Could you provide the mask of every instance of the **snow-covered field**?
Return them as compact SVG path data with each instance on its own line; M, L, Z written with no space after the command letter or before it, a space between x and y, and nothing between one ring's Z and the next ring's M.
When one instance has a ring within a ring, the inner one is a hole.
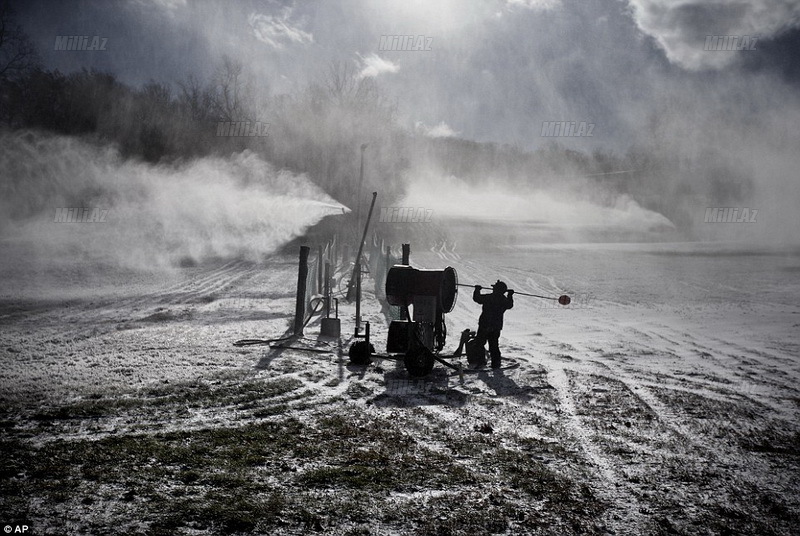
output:
M348 365L346 352L353 329L351 305L342 305L342 344L318 338L318 320L311 321L300 344L323 351L231 346L239 338L283 336L294 311L295 257L277 254L263 262L225 259L155 274L98 269L93 276L74 263L36 268L23 244L5 241L0 304L0 389L4 448L2 508L8 520L27 521L38 533L149 534L273 533L419 534L795 534L800 523L800 350L800 252L721 243L537 243L501 239L510 230L500 222L462 236L447 233L435 244L412 243L412 264L421 268L456 267L461 282L488 285L500 277L517 291L573 297L570 307L518 295L500 341L504 357L521 365L513 370L458 376L439 364L429 378L414 381L393 361L376 360L367 369ZM463 287L455 310L447 316L448 350L455 349L461 329L475 328L479 310ZM386 320L368 282L365 312L377 351L383 352Z

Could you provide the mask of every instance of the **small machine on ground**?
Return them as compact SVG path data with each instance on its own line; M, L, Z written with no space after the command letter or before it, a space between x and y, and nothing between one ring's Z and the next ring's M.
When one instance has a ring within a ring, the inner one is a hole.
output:
M408 265L395 265L389 270L386 280L386 295L388 304L401 307L401 316L404 320L395 320L391 322L387 339L387 354L404 354L404 363L411 376L424 376L431 372L438 353L443 349L446 341L446 327L443 315L452 311L457 299L457 274L454 268L448 266L442 270L432 270L418 269ZM413 317L409 312L409 306L413 307Z
M468 329L462 330L458 348L452 355L441 355L447 336L444 315L452 311L456 304L458 286L473 286L458 283L457 271L450 266L440 270L432 269L418 269L406 264L399 264L389 269L386 280L385 293L388 304L401 307L401 319L390 322L386 348L387 355L377 355L369 341L369 325L365 335L366 340L353 343L349 352L351 363L359 365L369 364L371 356L393 359L402 359L409 374L416 377L425 376L431 372L436 361L462 372L476 372L487 364L486 349L479 344L475 331ZM562 305L568 305L571 301L568 296L552 297L519 292L515 294L558 301ZM466 353L469 370L445 361L445 358L459 357Z

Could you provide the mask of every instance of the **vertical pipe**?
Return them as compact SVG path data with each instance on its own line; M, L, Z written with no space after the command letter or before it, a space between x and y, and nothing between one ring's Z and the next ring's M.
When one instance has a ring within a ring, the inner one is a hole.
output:
M357 273L355 274L356 280L355 288L356 300L356 309L355 332L355 336L359 336L361 321L361 266L360 262L356 262Z
M386 300L385 287L388 275L388 272L391 267L391 249L390 245L386 244L385 247L385 253L384 268L380 275L381 278L379 290L383 299Z
M343 244L342 249L341 266L345 267L349 264L350 256L350 249L349 244Z
M330 318L331 303L331 292L330 285L331 277L330 279L331 263L329 262L325 262L324 273L324 286L325 308L325 318Z
M356 233L360 229L361 223L361 194L363 182L364 172L364 152L368 144L365 143L360 146L361 153L360 156L360 163L359 184L357 194L357 216L356 223L357 221Z
M404 243L402 246L402 264L406 266L410 264L410 244ZM408 307L406 306L401 307L401 312L400 316L401 320L409 320Z
M294 325L294 335L302 335L302 328L305 312L306 281L308 276L308 259L310 248L306 246L301 246L300 251L296 303L296 307Z
M323 292L324 261L323 258L323 246L319 244L318 248L317 269L317 294L322 294Z
M363 234L359 245L354 264L354 268L347 294L347 299L352 302L355 294L355 288L356 278L361 276L356 273L360 273L361 259L363 253L363 249L374 208L375 202L376 202L377 192L373 192L373 196L365 225Z

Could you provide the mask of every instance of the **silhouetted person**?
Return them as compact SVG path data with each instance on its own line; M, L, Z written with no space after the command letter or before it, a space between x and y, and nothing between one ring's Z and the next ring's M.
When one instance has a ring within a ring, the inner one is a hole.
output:
M501 355L498 343L500 334L503 327L503 316L505 311L513 307L513 290L508 290L505 283L499 280L492 286L492 294L481 294L482 286L474 285L473 300L483 306L479 321L478 330L476 335L477 343L483 348L488 340L492 368L501 368Z

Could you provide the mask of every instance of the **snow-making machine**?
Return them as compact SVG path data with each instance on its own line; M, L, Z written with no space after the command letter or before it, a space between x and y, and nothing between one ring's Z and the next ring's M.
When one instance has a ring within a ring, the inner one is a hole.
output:
M411 376L424 376L431 372L438 353L443 349L446 341L446 330L444 315L452 311L456 303L458 283L456 270L450 266L440 270L415 268L409 265L396 265L388 270L385 288L386 298L389 304L401 308L401 320L395 320L390 323L386 350L388 354L402 354L405 367ZM409 307L413 308L413 317L410 313Z

